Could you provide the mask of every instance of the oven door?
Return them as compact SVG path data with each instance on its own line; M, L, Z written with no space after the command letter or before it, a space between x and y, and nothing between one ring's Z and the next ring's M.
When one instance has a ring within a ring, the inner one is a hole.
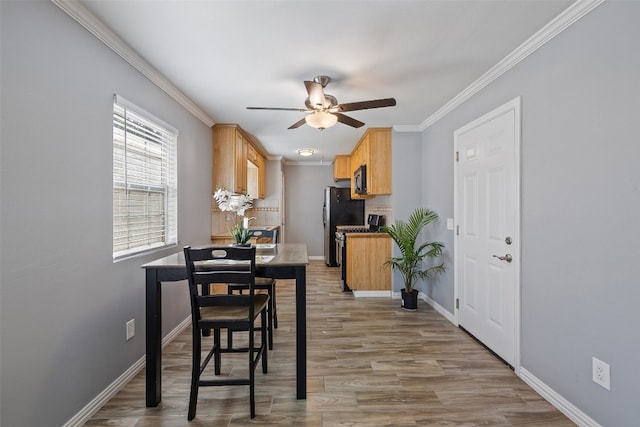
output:
M338 266L342 265L343 250L344 242L344 234L340 233L336 233L335 239L336 251L336 262ZM341 275L341 280L342 278L342 273ZM342 271L342 269L339 270Z

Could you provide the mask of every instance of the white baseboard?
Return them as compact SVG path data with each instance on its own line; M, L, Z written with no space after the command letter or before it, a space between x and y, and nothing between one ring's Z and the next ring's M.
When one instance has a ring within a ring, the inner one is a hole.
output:
M419 296L436 311L456 326L458 326L454 315L427 295L421 292Z
M325 259L324 256L308 256L308 259L311 260L323 260Z
M358 298L359 297L381 297L388 298L392 297L392 295L391 291L363 291L353 290L352 292L354 297Z
M520 367L520 378L538 393L546 400L579 426L584 427L600 427L602 426L598 423L544 383L523 367Z
M456 326L458 326L454 315L446 310L443 306L439 305L436 301L427 296L424 292L420 292L418 297L424 301L440 314ZM401 292L392 292L392 299L401 299Z
M63 425L63 427L78 427L82 426L101 408L113 397L131 380L145 367L146 356L144 355L139 359L112 383L89 403L78 413ZM162 339L162 346L163 348L179 335L181 332L191 324L191 317L189 316L184 320Z

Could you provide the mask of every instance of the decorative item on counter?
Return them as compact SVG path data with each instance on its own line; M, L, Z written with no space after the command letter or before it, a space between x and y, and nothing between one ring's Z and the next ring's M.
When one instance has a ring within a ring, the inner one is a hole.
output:
M246 245L253 233L249 229L249 223L256 218L249 218L245 216L245 212L252 207L253 200L249 195L243 194L237 194L229 191L223 188L219 188L212 197L217 201L220 211L229 211L230 213L225 214L225 219L227 223L227 228L236 245ZM239 218L242 218L241 222Z
M404 287L402 291L402 308L414 312L417 308L418 290L414 288L418 279L426 279L434 273L445 272L444 263L423 268L422 263L425 258L436 258L441 256L444 246L441 242L425 242L416 247L416 242L423 228L439 218L434 211L423 208L417 208L410 216L408 222L397 220L394 225L381 227L381 231L388 234L394 241L400 250L402 256L389 258L384 264L385 267L391 266L395 270L401 271L404 281Z

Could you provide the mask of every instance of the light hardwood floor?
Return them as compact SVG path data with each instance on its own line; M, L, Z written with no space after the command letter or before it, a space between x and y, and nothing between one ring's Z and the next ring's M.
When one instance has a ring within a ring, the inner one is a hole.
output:
M308 347L308 393L306 401L295 399L295 322L293 281L279 280L277 286L279 327L274 334L274 350L269 353L269 374L263 375L258 367L256 386L257 416L253 421L249 419L248 386L200 388L196 419L187 422L190 374L191 329L186 330L163 350L162 402L155 408L145 408L143 370L85 425L126 427L161 426L237 426L241 425L304 426L574 426L572 422L541 397L484 348L422 301L417 312L402 312L399 300L380 298L355 298L350 294L341 292L338 269L326 267L322 261L312 261L307 271ZM247 355L226 353L223 357L223 374L247 369Z

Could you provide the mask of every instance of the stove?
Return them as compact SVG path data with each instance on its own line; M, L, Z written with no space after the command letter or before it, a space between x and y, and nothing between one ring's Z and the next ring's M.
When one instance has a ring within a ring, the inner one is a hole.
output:
M376 231L368 227L370 226L362 225L364 226L341 226L337 228L338 230L335 234L342 233L359 233L374 232Z

